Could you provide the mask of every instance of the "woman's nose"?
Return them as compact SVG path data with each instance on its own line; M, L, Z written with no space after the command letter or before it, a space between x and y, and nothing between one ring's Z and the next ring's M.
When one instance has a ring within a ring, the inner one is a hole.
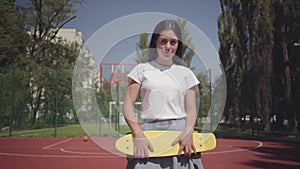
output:
M170 42L167 42L165 46L167 50L169 50L171 45L170 46Z

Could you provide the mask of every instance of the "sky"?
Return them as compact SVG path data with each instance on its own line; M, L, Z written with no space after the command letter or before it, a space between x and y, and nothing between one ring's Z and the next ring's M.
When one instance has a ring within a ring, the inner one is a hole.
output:
M183 18L187 20L199 28L210 40L217 49L219 45L217 31L217 19L220 12L220 6L218 0L105 0L107 1L99 0L86 0L81 6L76 8L79 10L76 14L76 18L66 25L65 27L74 27L79 31L83 33L85 41L86 41L99 29L105 25L121 17L136 13L145 12L159 12L166 13L178 16Z

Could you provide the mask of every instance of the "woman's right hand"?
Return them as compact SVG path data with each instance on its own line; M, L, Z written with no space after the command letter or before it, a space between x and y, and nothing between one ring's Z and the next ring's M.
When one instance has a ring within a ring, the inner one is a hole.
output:
M134 145L134 156L137 158L148 158L149 156L149 151L148 151L149 149L152 153L154 150L152 144L150 142L143 133L135 135L134 135L133 139Z

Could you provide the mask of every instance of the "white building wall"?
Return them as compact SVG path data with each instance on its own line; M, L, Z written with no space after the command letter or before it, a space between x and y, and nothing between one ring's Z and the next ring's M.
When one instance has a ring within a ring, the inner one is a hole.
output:
M62 38L68 42L76 42L81 45L82 44L84 43L83 37L82 33L78 31L74 28L61 28L58 32L56 36Z

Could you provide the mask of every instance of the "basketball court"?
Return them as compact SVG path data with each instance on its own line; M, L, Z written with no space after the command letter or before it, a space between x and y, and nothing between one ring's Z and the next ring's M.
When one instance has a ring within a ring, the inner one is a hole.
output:
M101 141L101 145L105 145L105 149L97 145L91 140L87 141L83 141L82 138L0 138L0 158L1 168L10 169L24 169L28 168L33 169L75 169L100 169L98 168L121 169L126 167L126 157L122 154L118 153L114 148L114 143L117 138L115 137L103 137L96 141ZM217 140L217 146L215 150L203 153L202 154L202 160L205 169L264 169L296 169L300 168L300 145L294 143L282 142L274 142L254 140L231 139L219 138Z

